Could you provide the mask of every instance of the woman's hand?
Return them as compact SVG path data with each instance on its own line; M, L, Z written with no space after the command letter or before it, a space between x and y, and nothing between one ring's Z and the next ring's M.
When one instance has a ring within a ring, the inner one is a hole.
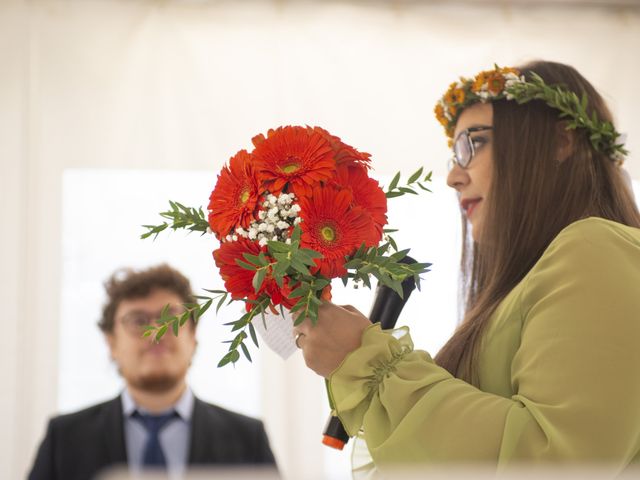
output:
M337 368L348 354L360 346L363 332L371 324L368 318L351 305L339 306L329 302L323 302L318 311L318 320L315 327L308 318L294 328L294 334L297 346L301 349L307 366L318 374L326 378Z

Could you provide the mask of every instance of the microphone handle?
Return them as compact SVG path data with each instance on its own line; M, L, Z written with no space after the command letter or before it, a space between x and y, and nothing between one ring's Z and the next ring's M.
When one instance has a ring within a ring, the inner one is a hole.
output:
M385 330L394 328L398 318L411 293L415 288L415 278L409 277L402 282L403 292L403 298L390 288L385 285L378 283L376 290L376 294L369 318L372 323L380 323L382 329ZM339 418L332 413L327 422L324 429L322 443L337 450L342 450L350 438ZM400 261L408 264L417 262L412 258L407 256Z

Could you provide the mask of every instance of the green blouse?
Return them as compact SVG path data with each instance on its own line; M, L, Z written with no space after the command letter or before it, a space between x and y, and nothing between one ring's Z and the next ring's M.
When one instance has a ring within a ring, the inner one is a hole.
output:
M365 330L360 348L350 354L329 378L329 392L337 413L351 436L362 430L367 446L376 466L394 463L490 462L499 468L519 462L606 462L619 470L640 461L640 230L599 218L590 218L569 225L556 237L532 269L499 306L485 331L479 361L479 388L451 376L447 371L436 365L428 353L414 349L407 328L385 333L376 325Z

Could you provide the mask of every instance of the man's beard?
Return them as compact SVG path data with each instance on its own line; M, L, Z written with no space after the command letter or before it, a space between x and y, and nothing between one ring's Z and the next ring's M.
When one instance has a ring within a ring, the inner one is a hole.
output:
M129 380L129 383L135 388L147 392L160 393L168 391L174 388L182 380L183 376L179 375L173 375L165 373L159 373L157 374L145 375Z

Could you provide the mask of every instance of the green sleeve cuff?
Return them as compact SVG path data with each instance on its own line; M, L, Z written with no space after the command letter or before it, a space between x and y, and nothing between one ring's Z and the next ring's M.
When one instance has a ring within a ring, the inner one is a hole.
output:
M378 394L378 388L382 381L394 372L399 361L414 349L407 327L386 331L382 331L379 324L375 324L364 330L360 347L347 355L337 369L333 371L328 380L328 388L330 397L336 413L350 436L355 436L362 426L364 417L374 396Z

